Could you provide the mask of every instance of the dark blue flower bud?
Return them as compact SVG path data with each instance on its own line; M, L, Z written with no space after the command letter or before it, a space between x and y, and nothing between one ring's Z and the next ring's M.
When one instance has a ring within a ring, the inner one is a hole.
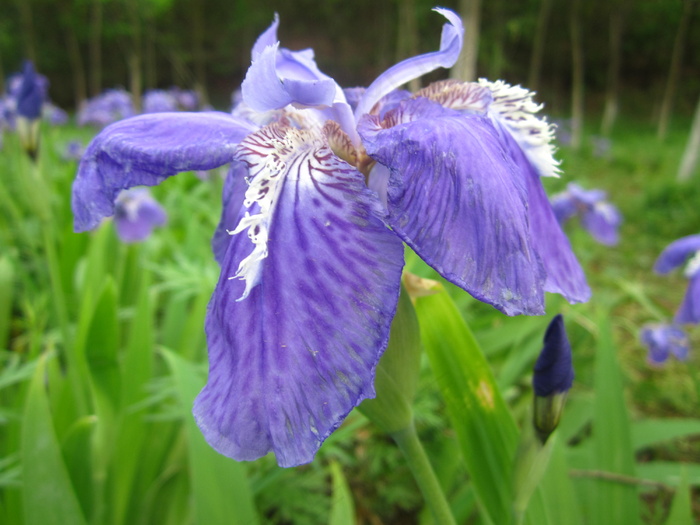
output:
M544 339L544 346L538 358L534 368L533 386L536 396L546 397L556 393L566 392L571 388L574 377L571 348L565 329L562 315L559 314L553 318L548 327Z
M533 385L535 393L534 404L534 416L533 423L541 443L545 443L550 435L558 425L568 391L572 385L574 377L571 348L566 334L562 316L557 314L553 319L547 329L544 339L544 346L536 363L534 369Z

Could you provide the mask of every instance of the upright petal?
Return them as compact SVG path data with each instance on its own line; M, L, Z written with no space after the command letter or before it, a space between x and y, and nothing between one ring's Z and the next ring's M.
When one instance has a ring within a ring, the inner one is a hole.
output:
M146 114L117 122L104 129L89 145L82 159L72 190L72 206L75 219L75 228L78 232L95 228L101 219L114 214L114 200L121 190L140 185L150 186L157 185L170 176L183 171L212 169L231 162L236 144L255 129L251 124L235 119L224 113L213 112L183 113Z
M221 453L239 460L253 460L273 450L281 467L309 463L323 441L361 400L374 396L373 381L375 367L387 343L390 324L396 308L403 257L401 241L383 224L381 207L375 195L365 187L363 176L333 154L318 135L274 124L247 138L240 146L240 159L248 165L252 191L246 194L247 204L265 216L250 222L249 237L242 232L232 236L222 267L222 274L211 301L206 326L210 358L209 381L195 402L194 414L208 442ZM259 245L251 243L251 237L264 237L265 254L255 262L257 281L249 290L248 282L233 278ZM269 188L256 202L253 198L261 188ZM271 194L270 202L260 202Z
M461 20L454 12L443 8L436 8L433 10L446 17L449 23L443 25L440 47L439 51L428 53L407 59L393 66L376 78L364 93L355 110L356 121L362 116L369 113L376 102L392 91L412 80L441 67L450 68L456 63L462 47L464 30Z
M676 240L666 247L660 255L654 265L654 271L661 274L667 273L675 268L684 264L696 251L700 250L700 235L691 235Z
M543 313L544 270L532 246L529 231L525 182L503 148L491 123L483 117L464 115L423 98L405 102L382 121L376 116L365 117L358 127L368 154L391 170L388 188L388 221L396 233L445 278L461 287L478 299L488 303L510 315Z

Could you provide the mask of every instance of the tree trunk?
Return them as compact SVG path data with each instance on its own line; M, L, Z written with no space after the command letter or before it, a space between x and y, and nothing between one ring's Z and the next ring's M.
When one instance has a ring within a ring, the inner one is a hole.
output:
M552 0L541 0L531 58L528 79L528 89L532 91L537 91L539 90L544 50L548 25L551 12Z
M681 69L683 50L693 7L693 0L684 0L683 10L673 47L669 71L660 110L657 132L657 136L660 140L664 140L667 134L671 114L676 90Z
M89 40L89 58L90 68L89 91L91 96L96 96L100 94L102 90L102 56L101 52L102 34L103 10L103 0L92 0L91 5Z
M574 149L579 149L582 143L584 112L584 59L581 26L581 4L580 0L573 0L571 4L570 23L572 54L572 117L571 128L572 132L571 141L571 147Z
M619 110L619 85L620 71L622 56L622 39L624 27L624 23L627 13L627 8L630 2L623 0L614 4L610 17L609 52L610 52L607 76L607 83L605 97L605 103L601 128L601 133L605 136L609 136L616 120Z
M32 61L38 68L35 40L33 19L30 0L17 0L17 4L20 17L21 30L24 40L24 51L25 57Z
M131 25L131 47L128 58L129 80L130 90L135 111L140 114L141 108L141 96L143 83L142 70L143 59L142 44L141 19L139 9L139 0L126 0L128 14Z
M477 72L477 65L479 42L481 0L460 0L459 6L460 14L465 26L464 44L458 61L452 69L450 76L452 78L464 81L472 81L476 80Z
M700 148L700 99L699 97L688 142L685 149L677 176L678 180L683 181L690 178L698 163Z
M205 106L209 104L206 75L204 43L204 33L202 9L200 0L191 2L192 10L192 29L194 60L195 88L198 94L201 106Z
M82 101L87 98L86 83L86 75L83 60L80 51L78 41L70 20L66 20L66 24L65 28L66 34L67 48L72 71L74 90L74 99L75 108L79 108Z
M418 33L415 0L405 0L398 3L398 28L397 35L396 56L395 63L418 54ZM421 86L421 78L416 78L409 81L408 89L413 92L419 90Z

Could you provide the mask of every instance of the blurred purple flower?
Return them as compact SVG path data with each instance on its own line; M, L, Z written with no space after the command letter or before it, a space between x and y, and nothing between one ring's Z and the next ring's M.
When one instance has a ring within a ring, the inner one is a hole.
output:
M666 362L668 358L672 355L681 360L687 360L689 349L689 340L687 335L679 326L672 324L655 323L642 326L640 333L640 340L648 349L648 358L649 362L655 365L660 365Z
M41 118L42 107L47 97L48 85L48 80L43 75L39 75L35 70L33 63L29 60L25 60L19 86L15 83L10 94L14 96L17 102L16 109L17 115L31 121Z
M439 51L407 59L384 72L350 104L339 84L318 69L311 50L293 52L278 46L278 19L255 41L251 66L242 85L242 102L229 114L213 112L150 114L115 123L98 135L88 147L72 189L76 231L89 230L114 211L114 194L136 185L155 185L178 172L209 169L232 163L224 188L222 217L212 243L222 272L209 306L206 324L210 363L208 383L195 402L194 415L208 442L221 453L240 460L252 460L274 451L282 467L310 462L323 441L363 399L374 397L373 374L387 343L398 300L405 242L445 278L509 315L544 313L544 291L561 293L573 303L587 300L591 292L543 190L540 175L556 175L551 125L534 115L540 108L527 90L500 82L438 82L415 94L395 91L405 83L440 67L451 67L460 55L463 33L461 20L450 10L436 9L450 22L444 25Z
M567 221L575 216L579 217L582 226L592 235L594 239L602 244L612 246L619 243L619 227L622 222L622 217L617 207L607 201L607 193L599 189L587 190L574 183L569 183L566 191L552 196L550 200L558 221L562 225Z
M43 107L42 114L44 119L48 121L50 124L55 126L60 125L64 125L68 123L69 119L68 113L62 109L50 102L46 102Z
M79 161L82 157L84 153L85 149L81 142L77 140L72 140L67 144L62 156L64 160L71 161Z
M700 235L692 235L678 239L666 247L657 259L654 268L655 272L662 274L668 273L674 269L685 264L684 274L690 281L684 298L674 318L675 322L681 324L695 324L700 323Z
M131 96L128 92L122 89L111 89L84 102L79 109L77 116L77 122L79 126L91 125L99 127L104 127L110 124L125 118L133 116L135 113Z
M126 243L140 242L149 237L155 227L162 226L167 222L167 216L165 211L151 195L147 188L133 188L121 192L115 201L114 221L117 233L120 239Z
M179 110L188 111L196 111L199 107L199 97L195 91L191 90L185 90L175 87L170 89L170 93L175 99Z
M178 103L176 97L170 92L162 90L149 90L143 94L143 113L171 112L178 111Z

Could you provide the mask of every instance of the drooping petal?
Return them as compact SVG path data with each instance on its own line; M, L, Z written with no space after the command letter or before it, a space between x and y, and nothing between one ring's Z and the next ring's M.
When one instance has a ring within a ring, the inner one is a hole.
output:
M700 250L700 235L691 235L676 240L666 247L659 256L654 266L654 271L661 274L664 274L685 263L696 251Z
M456 63L462 47L464 30L461 20L454 12L443 8L437 8L433 10L446 17L449 23L443 25L440 47L439 51L428 53L407 59L393 66L376 78L367 89L359 102L355 111L356 121L363 115L368 114L376 102L392 91L412 80L441 67L450 68Z
M72 206L75 219L74 225L77 232L93 229L103 218L114 214L114 199L121 190L140 185L151 186L159 184L168 177L183 171L212 169L231 162L235 145L255 129L251 124L235 119L224 113L212 112L182 113L158 113L143 115L120 121L109 126L93 139L82 158L72 190Z
M671 354L680 360L684 360L688 358L689 342L687 334L678 326L659 323L654 323L643 326L640 332L640 340L648 349L648 359L651 364L658 365L664 364Z
M564 233L546 194L540 177L528 158L511 135L502 135L513 160L520 168L521 173L526 179L528 194L528 213L530 221L531 240L546 270L545 292L562 294L570 303L584 302L590 299L591 291L587 283L583 270L574 253L568 238Z
M552 196L550 199L550 203L554 212L556 218L560 225L562 225L568 220L575 216L578 210L577 203L569 193L565 191Z
M195 402L194 414L208 442L222 454L241 460L253 460L273 450L281 467L309 463L323 441L361 400L374 395L373 384L374 368L387 343L390 324L396 308L403 257L401 241L381 222L382 209L375 195L365 187L363 176L333 154L318 135L274 124L248 137L240 146L240 160L247 163L252 180L245 200L266 216L251 222L250 236L261 236L266 229L265 255L256 262L257 283L248 290L248 283L233 277L257 247L243 231L232 236L222 268L222 274L211 301L206 326L210 359L209 381ZM252 199L264 187L272 202Z
M681 324L695 324L700 323L700 274L696 274L695 276L691 277L683 300L674 318L675 322Z
M510 315L543 313L544 270L531 244L528 221L526 183L502 146L491 123L483 117L464 115L423 98L404 102L382 122L375 116L366 116L358 127L368 154L391 171L388 189L388 222L400 237L445 278L461 287L478 299L488 303Z

